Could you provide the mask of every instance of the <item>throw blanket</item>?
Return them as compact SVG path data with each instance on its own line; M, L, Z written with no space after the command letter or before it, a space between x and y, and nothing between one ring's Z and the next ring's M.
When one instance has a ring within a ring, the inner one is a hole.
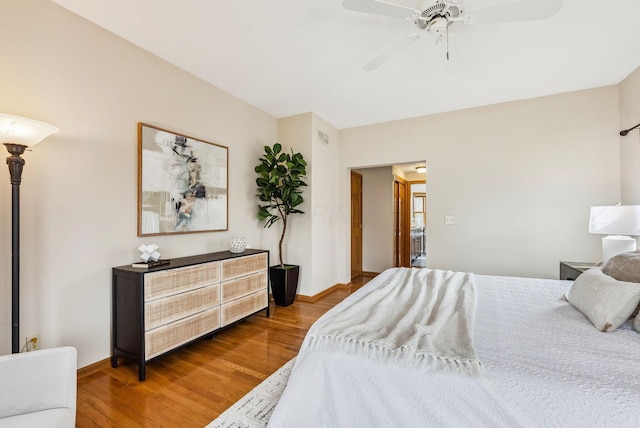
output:
M405 268L397 271L382 285L340 312L315 325L307 338L309 347L317 349L338 350L383 362L395 362L419 368L444 369L464 373L479 374L482 370L472 342L476 295L472 274L438 270Z

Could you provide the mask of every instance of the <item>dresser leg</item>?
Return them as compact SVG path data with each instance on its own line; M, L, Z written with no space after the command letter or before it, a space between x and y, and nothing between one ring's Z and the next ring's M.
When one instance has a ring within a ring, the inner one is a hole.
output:
M143 381L146 379L146 375L145 364L143 361L139 366L139 381Z
M112 368L117 368L118 366L118 357L116 355L112 355L111 360L111 364Z

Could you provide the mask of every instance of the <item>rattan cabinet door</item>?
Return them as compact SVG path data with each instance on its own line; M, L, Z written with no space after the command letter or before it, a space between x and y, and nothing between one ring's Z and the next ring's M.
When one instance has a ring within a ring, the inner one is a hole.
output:
M220 302L220 287L216 284L195 290L158 299L145 303L145 331L154 329L162 325L170 323L213 307L219 306Z
M226 303L253 293L267 288L268 276L266 271L257 273L221 283L221 302Z
M220 279L220 261L215 261L191 266L149 273L145 275L144 286L144 290L145 302L157 299L163 297L213 284L219 283Z
M254 273L267 270L267 253L262 253L258 254L234 258L221 261L221 281L224 281Z
M222 325L223 327L252 314L266 307L268 294L266 289L240 299L222 305L221 317Z
M147 360L188 342L220 327L220 310L218 306L209 310L196 314L173 323L167 324L145 333L145 359Z

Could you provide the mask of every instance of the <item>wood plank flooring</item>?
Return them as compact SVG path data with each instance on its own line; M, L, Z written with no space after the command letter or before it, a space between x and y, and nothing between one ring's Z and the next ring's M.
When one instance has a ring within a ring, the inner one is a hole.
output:
M88 369L81 370L78 377L77 418L76 427L204 427L226 409L296 355L308 329L320 316L370 280L371 276L362 276L353 280L350 285L337 289L313 302L299 301L288 307L279 307L271 304L271 316L266 318L264 311L220 333L210 340L205 339L150 362L146 368L146 381L138 382L137 365L122 359L118 368L113 369L105 362Z

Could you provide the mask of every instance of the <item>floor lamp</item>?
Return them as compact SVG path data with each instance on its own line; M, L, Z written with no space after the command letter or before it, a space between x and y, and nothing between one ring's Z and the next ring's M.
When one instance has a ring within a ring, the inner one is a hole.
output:
M59 130L55 127L45 123L23 117L0 114L0 143L4 144L10 154L6 161L9 169L12 192L12 353L18 353L20 349L19 315L20 269L19 251L20 235L20 224L19 220L20 214L19 189L23 167L26 162L20 157L28 147L36 144Z

